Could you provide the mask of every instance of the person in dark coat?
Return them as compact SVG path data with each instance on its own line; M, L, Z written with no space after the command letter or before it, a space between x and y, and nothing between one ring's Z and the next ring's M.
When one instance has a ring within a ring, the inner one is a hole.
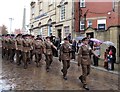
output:
M74 39L72 42L72 59L76 60L75 59L75 55L76 49L76 41Z
M116 63L116 48L113 46L109 46L108 49L109 52L112 52L112 56L111 65L111 70L114 70L114 63Z
M56 38L54 44L57 48L57 51L55 48L54 51L54 56L57 57L58 57L58 48L59 50L60 44L60 39L58 38Z
M78 53L79 48L81 44L81 40L80 39L77 43L77 48L76 52Z

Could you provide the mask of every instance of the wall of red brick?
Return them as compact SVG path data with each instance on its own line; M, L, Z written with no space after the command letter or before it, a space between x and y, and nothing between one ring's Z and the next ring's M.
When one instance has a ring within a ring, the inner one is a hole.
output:
M85 7L86 6L85 8L81 8L82 12L81 11L82 15L81 17L82 19L84 15L87 10L88 10L86 18L93 18L102 17L106 17L107 22L106 25L107 28L110 26L118 25L119 23L118 24L118 19L120 16L118 16L118 11L116 8L114 13L113 8L113 4L112 0L110 1L112 2L87 2L87 0L86 1ZM77 29L81 26L77 25L76 24L78 24L79 20L79 14L78 16L79 12L79 8L80 10L79 6L79 2L75 2L75 25L76 28L75 29L77 32L81 30ZM92 19L93 26L91 27L96 28L97 28L97 20L99 19L94 19L93 21ZM110 14L107 13L110 12Z

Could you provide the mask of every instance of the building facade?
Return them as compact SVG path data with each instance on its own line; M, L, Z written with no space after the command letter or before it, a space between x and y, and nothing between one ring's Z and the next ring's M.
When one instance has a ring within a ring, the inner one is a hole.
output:
M91 38L96 38L103 41L110 41L114 43L115 45L116 51L117 63L120 63L120 0L109 0L93 1L93 2L89 0L76 0L75 5L75 30L78 34L76 35L82 35L86 36L90 35ZM105 49L101 51L104 53ZM101 48L105 48L104 46Z
M106 30L111 26L118 26L120 24L120 20L119 18L120 16L118 12L120 11L118 9L119 3L118 4L119 0L109 0L103 1L105 0L98 1L82 0L77 0L77 2L75 2L75 31L84 33L84 30L89 27L95 28L99 30Z
M73 6L73 4L72 0L39 0L36 2L31 2L31 13L30 26L30 30L31 34L38 35L42 35L43 37L50 36L51 34L62 39L70 33L71 33L73 28L72 29L73 21L73 15L72 11L73 11L71 6Z

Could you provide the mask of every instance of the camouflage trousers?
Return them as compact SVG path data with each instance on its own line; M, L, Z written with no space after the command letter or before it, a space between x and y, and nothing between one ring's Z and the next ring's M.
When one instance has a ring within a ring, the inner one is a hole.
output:
M53 55L45 55L46 59L46 69L50 69L49 68L53 60Z
M63 72L63 73L64 78L67 74L67 70L69 69L70 65L70 60L62 60L63 68L61 71Z

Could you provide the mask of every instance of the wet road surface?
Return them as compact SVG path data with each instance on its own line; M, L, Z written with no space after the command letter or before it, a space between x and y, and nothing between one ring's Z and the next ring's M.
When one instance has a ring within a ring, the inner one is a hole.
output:
M23 65L17 66L14 61L14 63L10 63L9 61L0 59L1 66L0 77L0 91L3 90L84 90L82 87L82 85L78 78L81 74L81 67L78 67L77 64L73 63L71 63L71 66L69 70L68 71L68 76L67 74L68 79L69 80L65 81L62 76L61 69L62 64L56 59L58 58L54 58L54 60L52 64L49 72L46 72L45 67L45 63L44 58L41 62L41 63L40 67L37 68L34 62L28 65L28 69L23 69ZM118 76L117 74L113 74L108 72L102 71L95 69L92 68L91 70L91 74L88 77L88 82L87 80L90 90L118 90Z

